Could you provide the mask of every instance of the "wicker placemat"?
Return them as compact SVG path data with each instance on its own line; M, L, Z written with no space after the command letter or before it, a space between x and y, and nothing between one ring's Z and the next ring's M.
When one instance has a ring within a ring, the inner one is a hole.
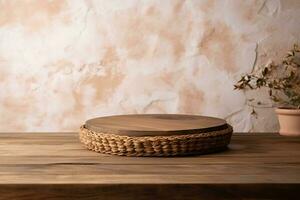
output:
M80 129L80 139L87 149L102 153L125 156L179 156L197 154L202 154L215 152L226 149L230 141L232 133L232 127L223 120L215 118L187 115L125 115L121 116L116 116L97 118L87 121Z

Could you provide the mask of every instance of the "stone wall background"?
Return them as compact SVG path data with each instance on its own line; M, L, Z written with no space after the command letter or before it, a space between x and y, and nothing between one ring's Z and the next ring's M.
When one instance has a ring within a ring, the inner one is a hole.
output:
M251 115L251 108L246 105L244 92L233 91L233 84L244 73L272 59L278 60L292 44L300 40L300 0L186 0L71 0L0 0L0 131L76 131L87 118L116 114L143 113L183 113L207 115L225 118L234 126L235 131L277 131L278 123L272 108L257 109L258 119ZM259 93L254 95L264 99L263 94Z

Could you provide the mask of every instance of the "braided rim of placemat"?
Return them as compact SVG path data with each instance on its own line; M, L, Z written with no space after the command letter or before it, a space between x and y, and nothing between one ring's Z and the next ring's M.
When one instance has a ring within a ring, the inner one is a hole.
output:
M80 127L79 136L80 140L87 149L101 153L125 156L177 156L212 153L226 149L228 144L230 143L231 136L233 131L231 126L229 124L225 129L208 132L200 132L193 134L164 136L143 136L139 137L133 136L127 136L95 132L88 129L84 125Z

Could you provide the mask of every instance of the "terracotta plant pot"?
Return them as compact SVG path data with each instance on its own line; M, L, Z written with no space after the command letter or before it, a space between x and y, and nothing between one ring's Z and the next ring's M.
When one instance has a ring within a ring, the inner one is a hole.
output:
M278 117L280 126L280 130L279 131L280 135L289 136L300 136L300 109L284 108L276 108L276 112Z

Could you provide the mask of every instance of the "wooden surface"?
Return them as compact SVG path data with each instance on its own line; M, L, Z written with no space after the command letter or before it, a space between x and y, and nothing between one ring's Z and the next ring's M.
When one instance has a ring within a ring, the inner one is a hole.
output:
M89 120L85 123L86 128L91 130L97 132L111 133L119 135L138 136L143 136L147 135L151 136L158 135L173 135L194 133L200 130L205 131L210 131L223 129L227 128L225 120L217 118L201 116L191 115L169 114L144 114L140 115L124 115L112 116L96 118Z
M76 133L0 133L0 199L115 199L238 199L291 199L296 195L300 196L300 138L283 137L276 134L234 134L228 150L220 153L190 157L156 158L138 158L103 155L86 150L80 144Z

